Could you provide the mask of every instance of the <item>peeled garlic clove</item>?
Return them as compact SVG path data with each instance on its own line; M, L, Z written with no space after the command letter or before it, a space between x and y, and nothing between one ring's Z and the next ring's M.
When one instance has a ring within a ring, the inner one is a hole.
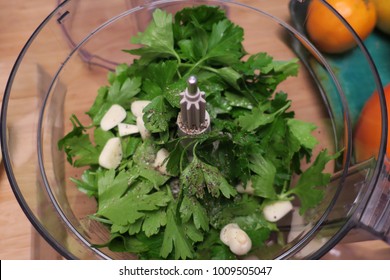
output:
M143 115L143 109L148 105L152 102L151 101L143 100L138 100L133 102L132 102L131 106L131 110L132 114L136 117L142 117Z
M118 123L118 128L119 136L125 136L133 134L139 133L139 129L137 125L121 123L119 125Z
M225 225L220 232L220 239L225 245L229 245L231 238L230 234L231 234L233 229L239 229L239 226L235 223L230 223L226 225Z
M100 123L102 130L107 131L113 128L123 121L126 117L126 113L125 109L121 106L116 104L113 104L105 114L102 119Z
M235 223L230 223L223 227L220 233L220 239L225 245L229 246L229 248L234 254L239 255L244 255L248 253L251 249L252 245L251 239L249 237L246 232L239 228L239 226Z
M145 140L151 136L150 132L146 129L142 116L136 118L136 124L138 128L141 135L141 138Z
M246 232L238 228L239 229L232 229L232 232L230 233L231 239L229 243L229 248L231 252L237 255L244 255L248 253L251 249L252 245L251 239L249 237L246 233Z
M267 220L271 222L275 222L279 220L287 214L293 209L293 204L289 201L278 201L264 207L263 212L264 216Z
M122 148L120 138L116 137L108 140L103 149L99 157L99 165L105 168L109 169L118 167L122 159Z
M169 157L169 153L166 149L162 148L157 152L155 160L153 165L159 172L165 175L169 175L168 174L166 167L167 163L165 160Z
M151 136L150 132L146 129L143 119L143 109L152 101L142 100L137 100L139 101L134 101L131 105L131 111L136 118L136 124L138 127L142 139L144 140L150 137Z

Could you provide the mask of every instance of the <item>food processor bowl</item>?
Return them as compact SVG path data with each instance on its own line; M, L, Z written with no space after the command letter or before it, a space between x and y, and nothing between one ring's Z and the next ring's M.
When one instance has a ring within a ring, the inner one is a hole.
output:
M388 174L386 167L387 118L385 99L380 77L367 48L350 26L323 0L323 5L333 12L348 29L358 45L349 54L338 56L325 54L317 49L305 32L305 25L310 1L281 0L265 1L244 0L230 1L173 0L163 1L119 0L112 1L96 0L65 0L44 20L28 41L17 59L6 88L1 117L1 142L6 171L16 197L27 217L46 241L64 257L70 259L135 259L136 255L115 252L93 245L106 243L111 233L105 226L90 217L96 210L96 201L78 190L70 178L79 178L84 170L71 167L67 162L65 154L58 149L57 143L72 127L69 118L76 113L82 123L90 123L90 119L85 113L94 101L98 88L107 83L107 73L121 63L131 64L136 57L122 51L137 47L129 41L131 37L144 30L151 17L153 10L157 8L173 13L185 7L200 5L217 5L224 8L229 18L245 30L244 47L248 53L266 52L279 61L299 57L299 75L283 82L279 89L287 92L297 119L313 122L319 128L314 132L319 141L315 154L324 148L333 153L342 151L342 156L328 164L326 171L332 175L331 183L327 186L325 198L317 207L300 216L296 208L278 223L280 232L277 238L280 242L276 247L272 239L256 258L263 259L291 259L320 258L345 236L353 228L362 228L389 242L390 236L390 208ZM355 148L353 139L356 123L365 102L374 93L380 98L382 134L376 156L361 163L354 158Z

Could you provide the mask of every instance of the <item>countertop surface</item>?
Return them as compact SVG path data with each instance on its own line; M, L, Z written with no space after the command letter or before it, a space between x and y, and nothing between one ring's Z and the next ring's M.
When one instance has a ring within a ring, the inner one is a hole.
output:
M37 26L55 6L54 1L47 0L27 1L20 0L12 1L0 0L0 90L2 98L5 87L8 77L20 51ZM32 234L33 230L31 225L18 204L12 191L5 172L3 163L1 163L0 169L0 259L31 259L31 254Z
M16 0L10 1L0 0L0 92L4 92L8 77L15 61L23 46L33 32L42 21L55 7L56 1L52 0L34 0L30 1L20 0ZM5 172L3 163L0 166L0 259L30 259L37 258L37 254L34 254L33 240L37 235L18 204L12 191ZM380 241L375 240L351 243L338 246L323 258L327 259L390 259L390 246ZM52 251L48 253L49 258L56 258ZM48 246L47 251L51 251Z

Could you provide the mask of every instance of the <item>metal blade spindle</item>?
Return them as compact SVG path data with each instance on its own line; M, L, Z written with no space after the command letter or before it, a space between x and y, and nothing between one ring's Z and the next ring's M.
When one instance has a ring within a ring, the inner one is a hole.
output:
M179 131L181 135L195 135L203 133L210 129L210 119L209 115L206 110L206 106L205 93L199 90L197 83L197 79L195 76L191 76L187 81L187 87L185 91L180 94L181 100L180 102L181 110L179 114L177 124L178 122Z

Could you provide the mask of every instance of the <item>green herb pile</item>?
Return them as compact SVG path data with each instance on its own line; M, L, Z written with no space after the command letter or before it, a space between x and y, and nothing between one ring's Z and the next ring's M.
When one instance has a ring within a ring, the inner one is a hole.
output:
M262 213L264 206L274 201L299 199L302 213L320 203L324 194L323 187L330 181L330 175L323 173L324 166L338 155L331 155L325 150L312 160L312 150L318 143L311 133L316 127L312 124L295 119L286 92L274 92L278 84L290 76L296 76L298 72L298 60L277 61L265 53L247 54L243 48L244 30L229 20L221 8L207 6L182 9L173 16L161 10L155 10L152 21L145 31L132 38L132 42L142 47L126 51L139 57L130 65L122 64L108 74L109 85L101 87L94 103L87 113L92 121L92 125L83 126L74 114L71 118L74 129L58 142L59 148L66 152L68 161L75 167L87 167L80 179L71 178L79 189L97 200L98 208L93 218L107 225L111 233L111 239L104 245L115 251L131 252L144 259L236 259L235 255L219 240L219 233L222 227L229 223L237 223L249 236L253 243L251 254L262 248L272 232L278 231L276 224L266 221ZM153 135L150 139L144 140L137 134L121 137L123 157L120 166L115 169L106 169L99 166L98 156L109 138L118 137L117 127L105 132L100 127L100 121L111 105L118 104L127 110L127 116L123 123L134 124L135 119L130 110L130 104L135 100L151 100L143 115L145 126ZM179 112L180 93L186 88L186 80L191 75L196 75L200 89L206 93L207 109L211 117L211 132L193 137L178 137L176 119ZM164 175L153 168L152 164L157 151L162 148L168 149L167 169L170 175ZM252 181L253 195L238 193L235 186L239 184L245 186L248 181ZM303 172L300 167L303 159L312 164ZM296 184L292 188L291 181L294 174L300 175Z

